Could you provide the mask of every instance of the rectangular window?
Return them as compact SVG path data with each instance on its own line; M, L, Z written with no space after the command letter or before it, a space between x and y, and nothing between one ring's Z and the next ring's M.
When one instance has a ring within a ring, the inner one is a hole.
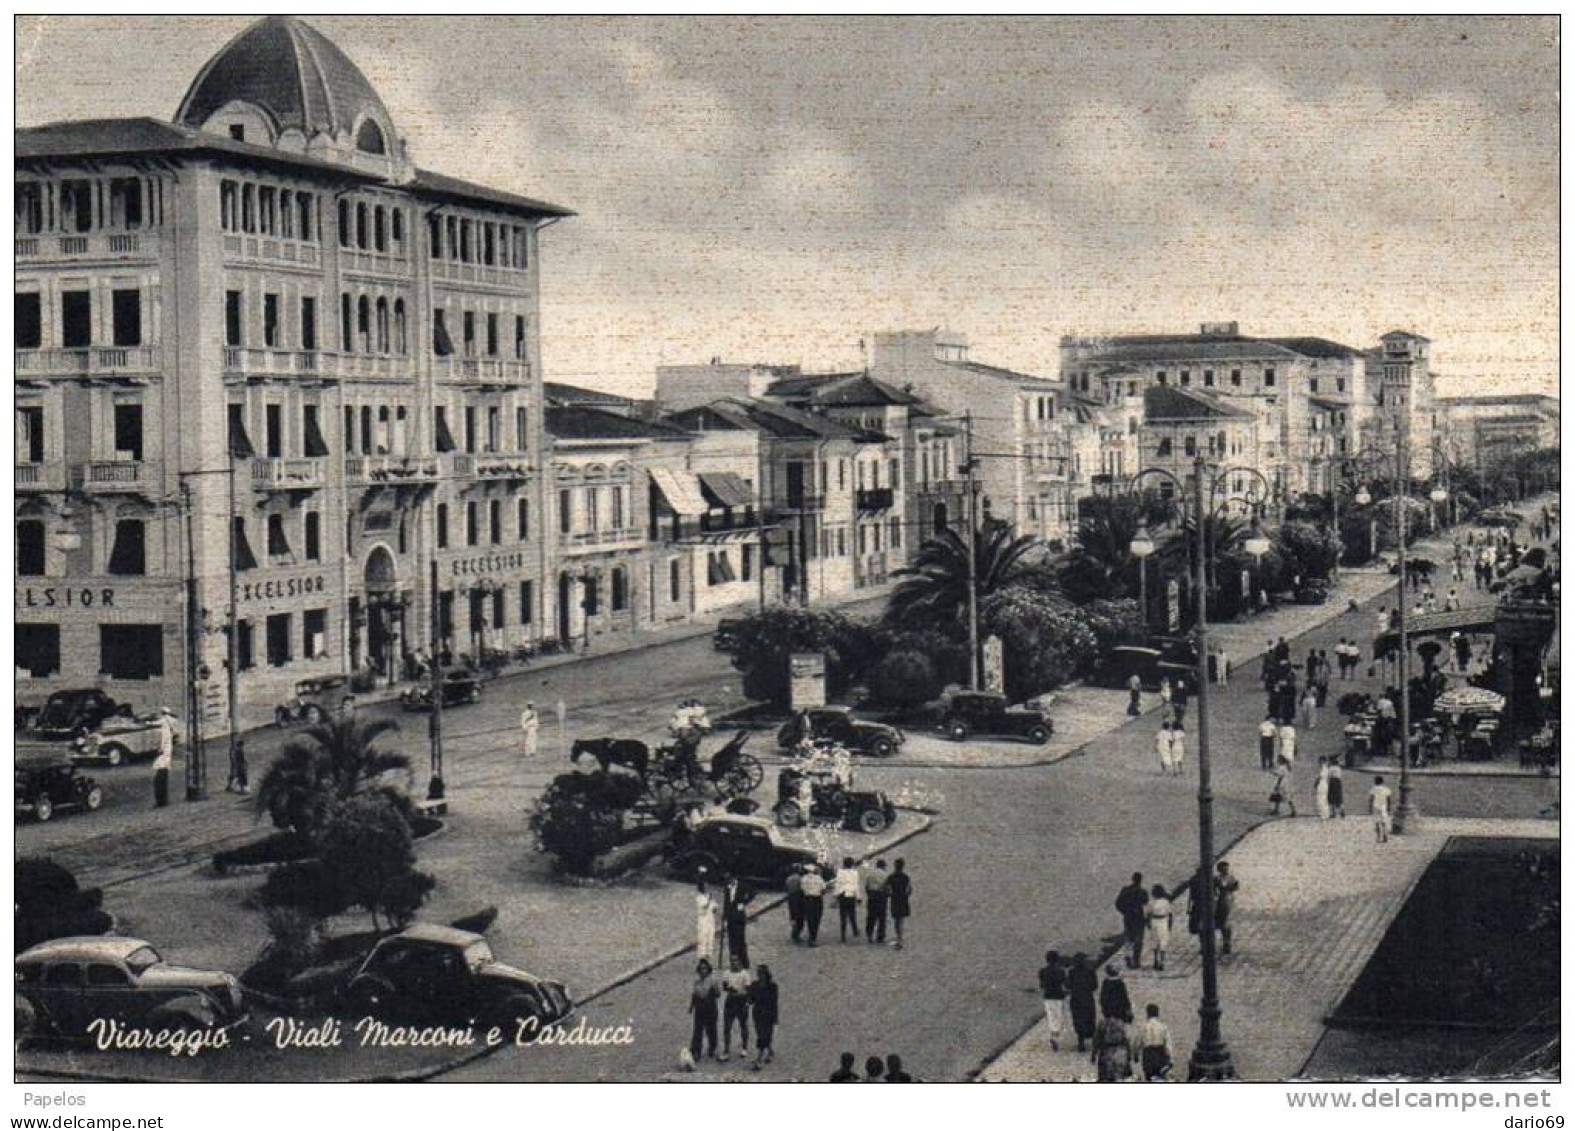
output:
M1204 370L1203 377L1204 386L1211 388L1215 386L1215 375L1213 370Z
M242 292L235 290L227 290L225 294L225 342L228 347L240 347L243 343L242 308Z
M519 406L515 411L515 423L516 439L515 452L525 452L529 450L528 437L528 409Z
M249 620L237 620L236 625L236 645L237 669L242 671L252 669L255 665L254 632L254 624Z
M516 360L526 360L526 319L522 316L516 316L515 324L514 356Z
M112 292L112 338L114 346L127 347L142 345L141 296L139 289L117 289Z
M1181 386L1190 386L1190 371L1186 370L1179 371L1179 381Z
M528 539L530 530L529 513L529 502L527 498L522 497L517 500L517 537L520 542Z
M474 357L476 353L476 320L474 311L464 311L462 320L463 332L463 356L468 357Z
M1168 379L1166 371L1160 369L1156 374L1156 380L1159 385L1163 386L1168 384Z
M140 462L143 457L143 414L141 404L116 404L113 409L114 449L117 458Z
M61 293L62 346L67 349L77 349L88 348L92 343L92 314L91 295L89 291L70 290Z
M311 609L303 612L303 656L312 659L325 657L327 653L326 631L327 627L327 609Z
M488 356L497 357L499 350L498 315L490 311L486 317L486 350Z
M746 544L741 547L740 580L747 582L752 580L755 546Z
M1240 388L1242 384L1242 373L1240 369L1233 369L1230 374L1231 386Z
M469 454L474 454L477 449L477 425L476 408L472 405L466 405L464 412L464 434L465 440L464 451Z
M449 547L449 509L447 503L438 503L435 509L435 529L437 548L442 549Z
M15 526L17 543L16 572L23 576L43 576L46 571L45 527L43 520L33 519L18 520Z
M146 573L145 523L139 519L120 519L115 522L113 543L107 567L108 574L124 576L140 576Z
M489 406L487 414L486 451L492 453L502 451L502 439L501 408L497 406Z
M265 445L266 455L270 458L283 458L283 448L282 406L275 403L265 404Z
M44 411L42 407L25 407L17 409L18 430L19 434L17 440L19 461L36 464L45 461L45 432Z
M41 294L34 293L17 293L14 297L14 346L18 349L32 349L41 348L42 342L41 307Z
M492 544L501 544L503 540L502 500L494 499L489 501L489 526L490 540Z
M163 633L161 624L117 624L100 626L100 674L119 679L144 680L163 675Z
M16 667L25 671L33 678L43 678L60 672L60 630L59 625L16 623L14 638Z
M316 562L321 560L321 524L319 512L309 511L304 514L304 549L306 561Z
M568 534L572 532L572 492L567 489L559 490L559 529L561 534Z
M681 583L680 564L678 558L669 559L669 587L670 601L677 602L681 599Z
M267 616L265 623L266 649L267 664L273 667L280 667L289 664L292 658L291 643L291 615L286 613Z
M277 349L280 345L280 296L276 294L264 294L264 344L268 347Z
M477 502L467 502L466 507L466 533L467 545L474 546L479 543L479 515Z
M1270 367L1264 368L1264 387L1269 388L1275 387L1276 383L1276 372L1274 368Z
M317 319L316 298L312 296L303 296L300 301L300 346L302 350L312 351L318 349L317 334Z

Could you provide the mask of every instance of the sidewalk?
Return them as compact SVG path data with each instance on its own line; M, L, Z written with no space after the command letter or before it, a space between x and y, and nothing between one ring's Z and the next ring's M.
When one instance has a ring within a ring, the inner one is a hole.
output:
M1372 955L1418 878L1452 836L1558 838L1557 821L1463 818L1429 820L1412 833L1377 846L1369 820L1354 816L1344 821L1303 818L1272 821L1253 830L1225 855L1242 884L1235 913L1234 954L1221 959L1220 979L1223 1030L1241 1080L1276 1081L1298 1077L1324 1032L1324 1018L1336 1007ZM1171 954L1166 971L1122 971L1139 1018L1149 1002L1158 1004L1172 1035L1177 1078L1185 1079L1186 1063L1197 1033L1202 977L1198 941L1186 931L1183 900L1179 900ZM1050 1050L1043 1019L980 1073L981 1081L1094 1081L1094 1067L1086 1054L1077 1054L1075 1037L1057 1053Z

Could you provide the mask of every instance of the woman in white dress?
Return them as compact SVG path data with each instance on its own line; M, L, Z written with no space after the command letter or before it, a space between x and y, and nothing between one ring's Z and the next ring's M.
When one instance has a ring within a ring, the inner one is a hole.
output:
M1319 820L1328 820L1331 816L1331 809L1329 796L1331 775L1328 757L1320 757L1318 771L1314 789L1315 809Z
M1155 884L1151 891L1151 896L1146 909L1148 937L1152 946L1153 968L1157 971L1163 971L1166 953L1169 945L1173 915L1173 906L1164 886Z
M695 899L696 907L696 948L697 958L714 962L718 958L719 905L716 899L711 896L704 881L698 882Z
M1170 721L1168 717L1162 720L1161 725L1156 737L1156 752L1158 756L1160 772L1165 775L1172 773L1172 733Z
M1186 753L1185 738L1185 731L1178 721L1172 728L1170 732L1171 742L1171 772L1177 776L1182 776Z

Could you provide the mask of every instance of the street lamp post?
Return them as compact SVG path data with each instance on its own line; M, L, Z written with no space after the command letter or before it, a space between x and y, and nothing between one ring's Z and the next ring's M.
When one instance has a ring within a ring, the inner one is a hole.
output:
M1146 523L1140 520L1139 526L1130 544L1130 552L1139 561L1140 583L1140 599L1145 637L1149 630L1150 619L1146 575L1146 559L1154 553L1156 546L1148 531Z

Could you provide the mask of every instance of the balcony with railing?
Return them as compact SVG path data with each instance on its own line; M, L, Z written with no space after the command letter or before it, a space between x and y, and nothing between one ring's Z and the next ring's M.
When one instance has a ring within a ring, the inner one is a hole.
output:
M56 262L64 260L127 260L156 258L161 250L161 233L151 230L130 232L102 231L75 235L43 234L16 237L14 243L15 257L19 264L34 262Z
M868 511L889 510L894 504L894 489L889 487L859 489L856 493L856 508L861 511Z
M392 253L340 248L339 257L341 270L349 273L391 276L404 276L410 273L410 261L403 252Z
M285 458L258 457L252 460L252 486L261 490L308 490L320 488L325 484L326 459L319 457Z
M439 476L439 462L438 457L382 454L378 455L349 456L345 457L345 478L350 484L363 486L393 483L431 481Z
M477 357L450 355L435 357L434 362L434 376L439 381L478 383L520 384L530 380L530 365L528 361L491 356Z
M784 505L782 509L787 512L811 512L825 510L826 496L822 494L799 493L789 492L786 497Z
M16 463L15 486L17 493L57 492L65 490L66 478L64 466L56 461L46 463Z
M489 452L478 453L474 458L473 474L480 479L522 481L531 477L531 469L527 453L519 451Z
M19 349L15 351L15 369L18 377L47 376L71 376L135 374L155 374L160 371L161 357L160 347L151 345L133 346L101 346L61 349Z
M94 460L81 465L79 473L79 485L81 490L87 493L110 494L147 494L159 488L161 467L158 463L141 460Z
M249 234L231 234L223 236L223 250L226 261L256 261L295 264L314 267L320 265L322 258L320 246L315 242Z
M517 269L498 266L435 259L430 262L433 278L437 280L482 283L522 290L529 285L530 275L528 269Z
M225 373L252 376L318 376L322 374L325 355L315 350L305 350L228 346L223 350L223 369Z

